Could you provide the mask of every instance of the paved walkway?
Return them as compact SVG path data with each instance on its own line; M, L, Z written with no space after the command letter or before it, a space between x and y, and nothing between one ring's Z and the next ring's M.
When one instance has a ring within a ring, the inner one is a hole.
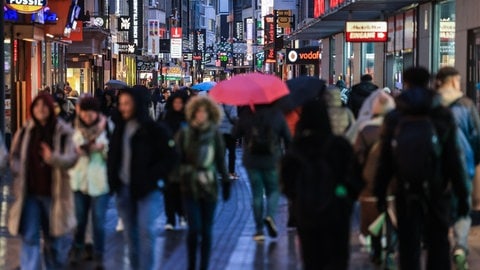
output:
M252 238L254 227L249 186L245 170L238 164L240 178L233 186L231 199L226 203L220 202L217 207L215 219L213 250L211 260L211 269L245 270L252 269L265 270L269 269L280 270L301 269L301 263L298 239L295 231L288 231L286 227L287 215L287 203L285 199L281 199L277 221L279 229L279 237L274 240L268 239L263 243L256 243ZM170 270L185 269L187 260L185 243L186 235L185 227L174 231L164 231L165 216L158 220L159 233L156 250L158 269L166 269ZM0 230L0 269L17 269L19 265L18 257L20 246L20 239L9 236L5 228L5 210L10 198L8 181L4 181L0 187L1 197ZM122 234L115 230L117 215L112 199L107 215L107 224L106 222L107 238L105 260L106 270L119 270L128 269L128 260L124 254ZM358 239L358 221L354 216L353 221L350 270L363 270L376 269L369 263L368 253L360 244ZM480 226L472 228L470 236L471 255L469 258L472 269L480 269ZM89 261L73 269L80 269L84 270L93 269L93 264Z

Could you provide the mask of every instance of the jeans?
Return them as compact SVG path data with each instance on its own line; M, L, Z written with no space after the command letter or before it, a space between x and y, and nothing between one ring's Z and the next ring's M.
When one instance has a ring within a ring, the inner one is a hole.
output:
M210 255L212 242L212 232L214 215L216 204L217 203L203 199L195 200L191 198L187 198L185 202L187 217L189 226L187 239L188 255L188 269L192 270L196 269L196 258L199 239L201 237L201 254L200 269L204 270L208 269Z
M22 245L20 258L21 270L35 270L42 269L42 261L40 249L41 230L44 240L43 253L46 269L65 269L68 262L68 253L71 247L72 239L70 235L66 235L58 237L54 237L50 235L50 220L52 204L52 199L49 197L27 195L25 200L21 217L20 232L22 239Z
M147 270L156 269L154 260L155 256L154 250L158 231L156 221L160 216L161 194L158 190L150 192L147 196L137 200L133 199L130 194L130 190L129 186L122 185L117 195L117 206L119 215L123 222L124 226L124 239L128 247L131 268L134 270Z
M460 248L467 252L468 252L468 237L471 226L472 221L470 216L468 215L465 217L458 217L455 221L454 226L453 224L454 242L454 247L456 248ZM467 186L468 202L471 202L472 182L468 180L466 184ZM454 206L458 205L457 204L455 196L454 199Z
M231 174L235 173L236 152L236 139L230 134L223 134L224 140L225 142L226 150L228 150L228 169Z
M276 169L269 169L265 170L259 169L247 169L251 187L253 200L253 204L254 220L255 220L257 233L263 233L264 203L264 194L266 195L267 205L266 212L266 216L273 218L275 217L278 206L279 198L280 196L278 178L278 173Z
M75 248L83 249L85 244L85 234L88 221L88 214L91 207L93 231L94 253L96 258L101 258L104 252L105 242L105 229L106 213L110 196L107 194L93 197L78 191L74 193L76 217L77 219L77 229L75 235Z

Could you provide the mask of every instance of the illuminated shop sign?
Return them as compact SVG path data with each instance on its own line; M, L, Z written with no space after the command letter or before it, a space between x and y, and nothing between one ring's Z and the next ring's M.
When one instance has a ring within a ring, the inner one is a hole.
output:
M318 64L320 60L320 52L318 47L310 47L306 48L288 49L287 50L286 52L287 56L287 64L304 64L302 65L311 64Z
M388 38L387 21L373 21L369 22L365 21L362 22L358 21L350 21L346 23L346 42L387 42Z
M47 4L47 0L6 0L6 2L7 6L19 12L19 13L28 14L35 13L41 10Z

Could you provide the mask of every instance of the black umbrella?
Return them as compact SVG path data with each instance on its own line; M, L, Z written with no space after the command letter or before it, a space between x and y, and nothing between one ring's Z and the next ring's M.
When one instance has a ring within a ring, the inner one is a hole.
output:
M111 89L123 89L128 87L127 83L119 80L115 80L114 79L107 81L105 84Z
M285 111L290 111L303 105L307 102L314 99L322 96L325 90L326 86L326 81L310 76L302 76L286 81L287 85L290 91L290 94L278 100L276 103L278 107Z

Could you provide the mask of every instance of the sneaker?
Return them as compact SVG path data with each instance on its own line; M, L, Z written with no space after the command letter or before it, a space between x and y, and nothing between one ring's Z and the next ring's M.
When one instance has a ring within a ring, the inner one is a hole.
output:
M456 270L465 270L469 269L468 267L466 251L461 248L456 248L458 249L455 249L453 254L453 258L455 265Z
M270 217L266 217L264 220L264 222L267 228L269 235L269 236L274 238L278 236L278 231L275 224L274 220Z
M123 231L124 230L124 226L122 221L119 217L117 223L116 227L116 231L119 232Z
M170 231L174 229L173 225L171 224L166 224L164 228L166 231Z
M265 239L265 237L263 233L257 233L253 236L253 240L258 242L266 240Z
M185 218L183 216L182 218L181 216L179 225L182 227L186 227L187 226L187 222Z

